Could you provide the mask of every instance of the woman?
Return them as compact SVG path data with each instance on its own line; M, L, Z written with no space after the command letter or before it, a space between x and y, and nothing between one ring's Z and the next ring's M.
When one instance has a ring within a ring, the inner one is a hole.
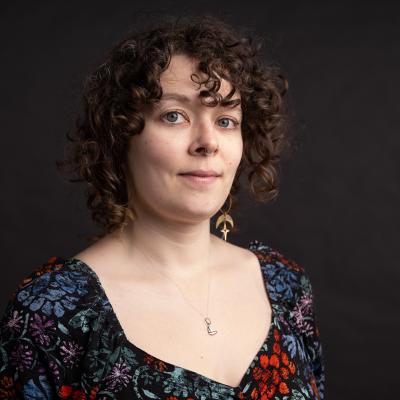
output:
M115 47L105 61L86 82L84 115L78 120L71 157L61 167L69 168L88 184L88 204L94 220L103 229L91 245L71 258L52 257L20 284L3 317L1 336L0 398L145 399L323 399L325 378L321 346L313 308L311 284L303 268L266 244L253 240L247 249L228 243L229 235L235 224L230 213L242 169L249 172L249 187L255 198L264 200L276 197L276 164L288 141L283 122L283 98L287 85L276 67L265 65L259 60L257 43L244 38L223 22L212 17L182 19L133 34ZM210 233L210 219L219 212L217 223L221 238Z

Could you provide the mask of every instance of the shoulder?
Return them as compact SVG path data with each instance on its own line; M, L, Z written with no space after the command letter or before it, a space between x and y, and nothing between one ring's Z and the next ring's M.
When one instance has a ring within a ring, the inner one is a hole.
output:
M0 355L13 354L24 346L31 355L31 367L36 359L53 353L52 357L59 359L63 348L72 347L83 350L97 321L108 310L104 305L104 298L100 296L95 284L89 272L84 269L82 265L72 259L66 259L59 257L51 257L22 280L12 295L2 316L0 326ZM0 362L5 362L0 356Z
M249 249L258 257L264 275L268 283L270 295L276 301L282 301L293 304L302 298L312 302L312 287L310 278L304 266L299 264L298 262L280 250L265 243L258 240L252 240L249 245Z
M322 351L320 347L319 338L320 334L316 319L316 308L312 285L310 278L305 268L292 259L283 254L278 250L259 241L255 240L250 243L250 248L256 253L259 258L270 296L274 302L278 303L280 308L288 312L288 321L292 323L295 330L302 334L312 355L313 359L317 357L316 353L320 353Z
M14 304L34 312L39 311L48 316L53 316L58 318L63 317L67 313L74 310L82 301L88 301L88 297L93 291L94 286L90 274L75 263L60 257L53 256L33 271L21 281L17 288L14 292L11 299Z
M258 257L260 261L267 264L274 265L279 269L284 269L300 274L306 273L304 267L288 256L280 250L258 240L252 240L249 245L249 249L255 253Z
M78 334L82 333L82 322L80 316L85 310L91 310L94 314L100 300L95 283L89 272L84 270L79 264L61 257L53 256L36 268L22 280L10 298L2 318L1 327L2 335L11 336L22 334L34 333L34 327L46 326L51 327L54 331L52 336L55 340L57 336L55 330L60 330L60 334L74 335L75 328L80 328ZM72 329L66 329L67 324Z
M35 398L48 398L52 387L60 388L61 383L75 379L92 340L92 333L98 324L103 308L101 303L102 297L97 295L96 288L89 273L77 262L59 257L51 257L20 282L10 299L0 323L0 380L7 380L24 393L33 393Z

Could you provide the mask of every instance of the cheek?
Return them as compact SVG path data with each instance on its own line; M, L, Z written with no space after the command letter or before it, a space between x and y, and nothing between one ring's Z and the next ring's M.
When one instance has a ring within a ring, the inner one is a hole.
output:
M144 149L143 154L148 164L150 162L152 167L161 167L168 170L176 168L177 161L180 152L177 146L173 146L170 142L166 141L158 140L156 141L148 140L146 144L146 148Z
M135 173L146 175L150 178L153 175L162 176L163 173L167 173L175 172L178 166L179 156L180 152L176 145L174 146L168 141L157 138L157 140L150 138L143 139L132 143L132 149L130 157L130 164L134 176L138 174Z
M230 151L228 152L229 156L227 163L229 167L236 171L239 165L243 155L243 142L241 138L238 138L236 142L230 146Z

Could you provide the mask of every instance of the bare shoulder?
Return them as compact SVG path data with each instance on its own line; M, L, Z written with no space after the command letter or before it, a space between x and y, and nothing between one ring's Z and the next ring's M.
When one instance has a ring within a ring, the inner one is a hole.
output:
M254 269L259 269L259 262L257 256L250 250L248 248L242 247L226 241L215 236L214 238L218 252L222 260L227 261L230 266L235 266L238 268L242 268L247 272L249 268Z
M93 270L97 273L104 275L111 272L116 273L118 266L122 264L119 259L118 243L114 240L109 240L112 238L107 236L75 254L72 258L77 259L82 261L86 264ZM113 265L113 268L110 268L110 265Z
M260 261L257 255L252 250L218 239L221 241L219 245L221 249L220 251L222 255L220 258L223 268L221 268L224 285L232 291L232 287L237 288L238 286L244 290L243 301L250 292L258 298L251 297L247 299L252 308L257 301L262 303L264 307L269 301L265 291L265 279L263 275ZM269 304L267 309L271 309ZM229 284L234 285L229 287Z

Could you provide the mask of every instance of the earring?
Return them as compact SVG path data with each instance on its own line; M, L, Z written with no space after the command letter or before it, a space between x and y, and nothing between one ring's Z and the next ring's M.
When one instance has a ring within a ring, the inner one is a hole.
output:
M229 194L229 198L230 202L229 207L227 211L223 211L220 209L222 213L218 218L216 222L216 229L222 222L223 224L223 228L219 230L223 233L223 237L226 242L227 240L227 235L229 231L230 233L230 229L227 228L227 223L228 223L233 227L234 225L232 217L227 213L231 210L232 203L232 199L231 194Z

